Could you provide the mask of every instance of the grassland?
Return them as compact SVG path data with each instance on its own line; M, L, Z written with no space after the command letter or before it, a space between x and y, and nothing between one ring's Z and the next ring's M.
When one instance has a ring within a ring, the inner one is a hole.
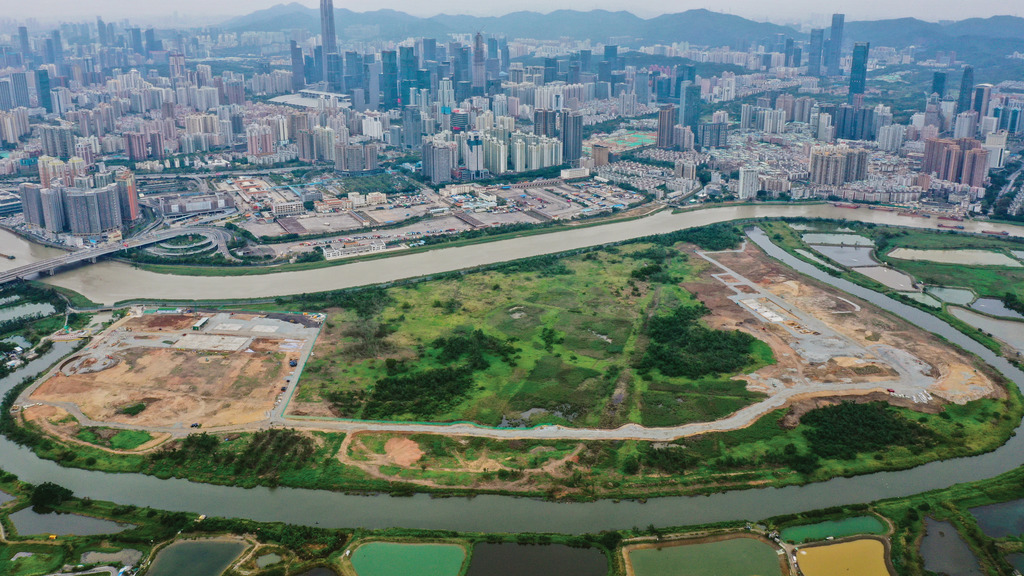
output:
M495 270L389 289L376 294L374 303L332 311L302 378L292 413L363 419L470 421L493 426L509 420L531 425L551 423L592 427L613 427L629 422L662 425L719 419L762 397L728 378L735 373L752 371L772 361L770 348L752 340L738 343L740 360L723 372L717 362L695 373L666 375L665 368L639 371L637 361L652 343L647 324L678 309L699 310L702 305L678 285L703 267L675 249L647 244L636 244L559 259L544 258ZM465 385L453 388L430 385L435 401L429 407L402 400L403 387L424 390L436 373L446 382L466 375L440 372L465 365L471 373ZM693 338L710 338L716 334L701 333Z

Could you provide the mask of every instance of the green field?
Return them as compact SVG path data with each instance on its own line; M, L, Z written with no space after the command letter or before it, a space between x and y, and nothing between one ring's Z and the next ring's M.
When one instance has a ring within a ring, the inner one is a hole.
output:
M450 544L424 544L377 542L369 542L358 547L352 557L352 563L359 576L458 576L466 559L466 550L461 546Z
M695 276L700 266L675 248L638 244L562 258L547 257L505 265L501 271L480 272L359 295L331 313L311 359L304 367L297 402L328 402L334 415L347 418L386 420L470 421L492 426L509 420L528 425L551 423L581 426L617 426L630 421L657 426L718 419L762 398L728 377L774 362L769 348L745 334L707 330L698 319L708 311L678 284Z
M769 576L782 574L779 557L772 546L752 538L732 538L710 543L684 544L648 549L629 551L629 558L636 576Z

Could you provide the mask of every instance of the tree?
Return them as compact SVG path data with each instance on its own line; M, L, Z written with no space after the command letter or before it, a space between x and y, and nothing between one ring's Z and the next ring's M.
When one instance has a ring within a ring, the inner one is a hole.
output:
M30 498L30 502L35 512L46 512L72 498L74 493L68 489L51 482L44 482L34 488Z

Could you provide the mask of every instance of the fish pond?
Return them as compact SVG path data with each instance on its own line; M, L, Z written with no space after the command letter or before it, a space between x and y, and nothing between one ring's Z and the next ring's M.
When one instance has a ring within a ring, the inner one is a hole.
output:
M811 248L840 264L849 267L872 266L877 266L878 262L872 257L873 247L841 245L843 246L827 245L812 245Z
M1024 499L972 508L968 511L977 519L979 528L988 536L992 538L1000 538L1024 535Z
M1024 323L1019 321L999 319L983 315L964 308L953 307L948 310L955 317L974 327L978 328L1024 353Z
M875 576L890 576L885 557L885 546L881 541L867 538L838 543L802 548L796 554L799 567L804 576L834 576L838 575Z
M411 544L380 542L371 542L358 547L352 555L352 563L359 576L458 576L466 558L466 549L456 544Z
M774 547L758 539L745 537L737 537L711 542L684 543L658 547L634 549L628 552L628 560L636 576L781 576L783 557L778 554Z
M474 546L469 569L466 576L606 576L608 569L607 559L604 554L596 549L573 548L562 545L539 545L499 544L482 543Z
M811 245L815 244L836 245L866 246L870 247L874 246L874 240L863 236L852 234L809 233L802 235L802 240L806 243Z
M859 267L854 270L890 288L900 291L911 291L914 287L914 282L913 278L902 272L889 268L881 266L870 266L866 267Z
M866 515L836 520L832 520L811 524L789 527L781 530L781 537L788 542L795 543L801 543L811 541L825 540L829 537L842 538L859 534L887 534L887 526L875 516Z
M20 318L38 315L46 315L53 314L56 310L54 306L48 303L28 303L0 309L0 322L12 320Z
M61 536L72 535L87 536L118 533L133 527L129 524L116 523L112 521L74 514L60 514L56 513L44 514L37 513L30 508L25 508L8 516L19 535L51 534Z
M936 286L927 288L927 292L931 294L940 300L947 303L962 305L967 305L974 301L976 297L973 291L966 289L960 288L938 287Z
M204 540L191 540L175 542L160 551L157 555L151 567L147 572L147 576L180 576L185 573L191 576L220 576L247 547L246 543L238 540L218 539L206 539Z
M922 539L920 547L920 553L924 561L925 570L941 574L943 573L958 576L979 576L983 574L977 558L967 544L961 537L952 524L927 517L924 523L925 535Z
M1024 315L1017 312L1006 307L1000 299L992 298L980 298L970 305L975 310L994 316L1024 320Z

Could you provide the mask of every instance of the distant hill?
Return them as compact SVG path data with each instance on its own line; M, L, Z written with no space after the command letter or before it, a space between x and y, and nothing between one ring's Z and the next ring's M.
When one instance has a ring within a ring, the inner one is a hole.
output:
M336 9L336 26L339 36L345 37L347 26L378 26L384 38L401 39L411 36L430 36L441 37L449 33L462 33L480 31L512 37L551 39L567 37L605 42L610 37L634 37L648 43L685 41L701 45L728 45L743 47L750 42L772 37L776 34L799 35L794 29L769 23L760 23L740 17L701 9L643 19L629 12L598 10L585 11L559 10L546 14L525 11L515 12L496 17L483 17L443 14L427 18L419 18L402 12L387 10L356 12L345 9ZM319 10L296 3L278 5L225 21L221 25L224 29L268 31L301 28L315 33L319 28Z
M442 38L450 33L482 32L507 36L546 39L566 37L604 42L611 37L631 37L646 44L679 42L684 41L699 45L746 47L751 43L774 38L777 33L806 40L806 35L786 26L753 21L740 16L699 9L644 19L626 11L589 10L558 10L547 14L523 11L492 17L442 14L425 19L390 9L356 13L347 9L337 9L335 18L338 35L344 38L348 27L377 27L384 38L398 40L414 36ZM955 50L958 46L974 52L984 51L984 39L993 40L993 50L1011 48L1024 41L1024 18L1012 16L994 16L941 24L913 18L846 22L844 42L866 41L875 46L907 47L912 46L933 50ZM304 29L316 34L320 26L318 9L293 2L279 5L225 21L220 25L227 30L255 30L260 31Z

